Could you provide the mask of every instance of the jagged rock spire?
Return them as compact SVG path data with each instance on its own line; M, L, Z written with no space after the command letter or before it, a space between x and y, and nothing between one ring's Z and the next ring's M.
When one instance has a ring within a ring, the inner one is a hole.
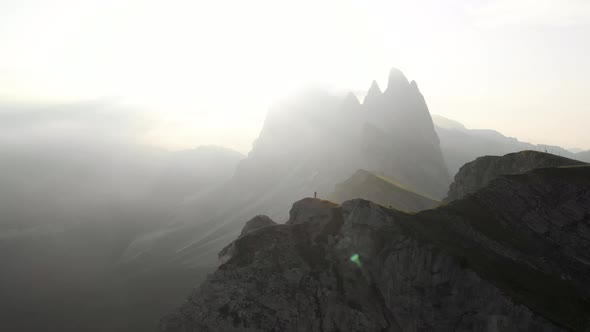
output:
M402 71L396 68L392 68L390 71L388 81L388 86L386 90L386 92L390 92L390 93L406 87L410 84L408 80L405 76Z
M344 102L346 105L350 105L359 106L360 104L360 103L358 99L354 93L350 92L345 96Z
M366 95L363 103L367 105L367 102L371 103L382 95L382 92L378 85L378 84L374 79Z

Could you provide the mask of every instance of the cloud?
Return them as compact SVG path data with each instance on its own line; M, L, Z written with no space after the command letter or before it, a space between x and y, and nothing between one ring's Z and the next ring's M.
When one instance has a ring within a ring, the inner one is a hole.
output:
M509 25L543 26L564 27L584 25L590 24L590 1L586 0L494 0L492 1L487 1L482 4L470 7L469 13L478 25L486 27L497 27Z

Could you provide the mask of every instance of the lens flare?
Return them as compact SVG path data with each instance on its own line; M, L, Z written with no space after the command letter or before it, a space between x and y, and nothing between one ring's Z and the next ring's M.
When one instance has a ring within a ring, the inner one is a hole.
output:
M359 267L361 267L361 264L359 254L355 254L357 253L353 254L350 258L351 263L352 262Z

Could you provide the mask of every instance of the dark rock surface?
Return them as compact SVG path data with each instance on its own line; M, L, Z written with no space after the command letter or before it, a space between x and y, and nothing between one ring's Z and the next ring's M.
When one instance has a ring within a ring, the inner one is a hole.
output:
M277 223L268 217L264 215L258 215L253 218L249 221L248 221L244 227L241 232L241 236L253 230L264 227L274 225Z
M312 199L297 202L291 212L293 222L263 228L240 237L231 244L233 249L215 273L193 292L180 308L162 319L159 331L523 331L587 331L590 327L590 287L587 283L590 270L590 167L541 168L524 174L498 177L478 192L439 208L412 215L385 208L365 200L348 201L339 206Z
M464 165L455 176L454 181L451 185L447 197L443 200L446 202L461 198L482 188L490 181L504 174L520 174L536 168L567 166L585 165L586 163L546 153L528 150L509 154L502 156L486 156L480 157Z

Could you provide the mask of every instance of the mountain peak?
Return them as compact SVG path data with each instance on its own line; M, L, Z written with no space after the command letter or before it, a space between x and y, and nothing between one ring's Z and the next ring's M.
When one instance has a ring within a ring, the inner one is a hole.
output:
M348 105L360 106L360 103L358 99L354 93L350 92L345 96L344 103Z
M363 103L366 104L367 102L371 102L383 94L378 84L374 79L366 95Z
M408 86L410 84L408 80L405 76L402 71L396 68L392 68L389 74L387 91L394 91L399 89L400 88Z

